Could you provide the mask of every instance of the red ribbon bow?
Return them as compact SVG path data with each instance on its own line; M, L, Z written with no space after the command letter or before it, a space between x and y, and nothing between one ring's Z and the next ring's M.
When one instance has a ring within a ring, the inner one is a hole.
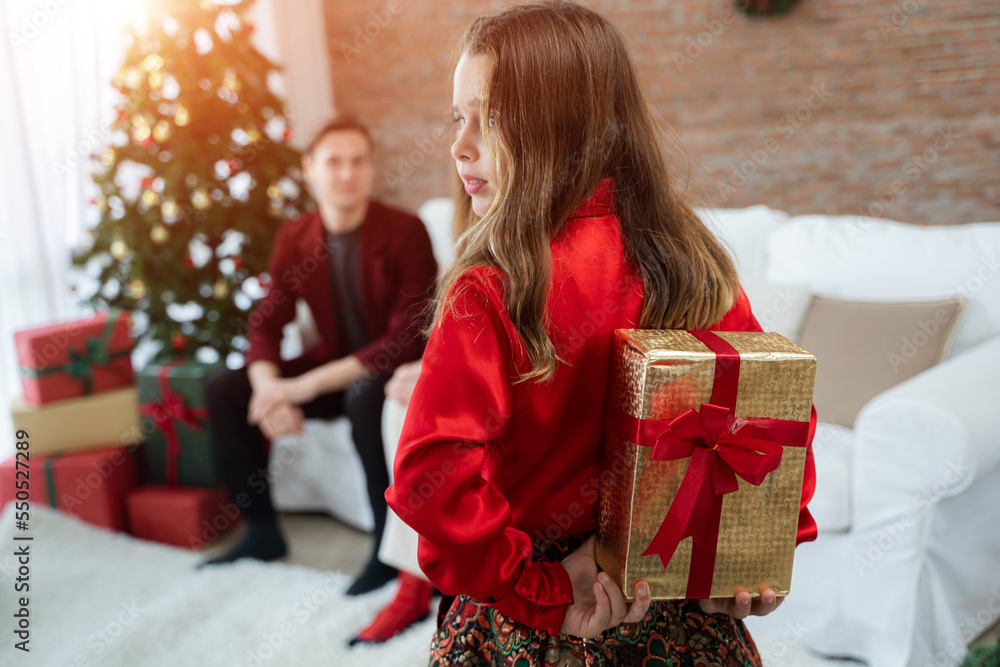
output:
M170 485L176 485L178 481L178 459L182 452L181 444L176 431L176 422L180 422L193 431L200 431L202 427L201 420L207 419L207 410L202 407L190 407L182 396L171 389L168 380L170 370L185 361L181 359L164 364L158 371L160 389L160 399L143 404L141 414L152 418L156 427L163 432L166 442L166 482Z
M705 546L711 527L719 524L712 518L721 516L722 496L739 489L738 476L758 487L768 474L780 465L783 447L769 440L742 435L730 409L708 403L702 403L700 413L691 409L670 421L666 430L657 438L652 457L657 460L691 459L680 487L659 529L642 556L658 555L665 568L683 538L691 536L696 544Z

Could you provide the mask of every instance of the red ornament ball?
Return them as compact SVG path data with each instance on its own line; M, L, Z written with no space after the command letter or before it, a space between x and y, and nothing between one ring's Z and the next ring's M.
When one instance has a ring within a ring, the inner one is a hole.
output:
M239 161L234 159L230 159L227 163L228 168L230 173L234 173L240 169L241 165Z
M181 351L187 348L189 342L186 336L178 332L172 335L170 341L172 349L176 351Z
M141 189L152 189L154 184L154 178L148 177L142 179L141 184Z
M183 263L186 268L194 268L194 264L193 260L189 254L185 254L183 258Z

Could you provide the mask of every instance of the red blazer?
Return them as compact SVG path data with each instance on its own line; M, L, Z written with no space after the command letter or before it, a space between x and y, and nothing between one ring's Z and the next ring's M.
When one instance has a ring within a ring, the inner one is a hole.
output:
M613 330L638 326L645 290L641 279L624 257L618 219L613 212L613 184L606 178L551 242L552 268L547 307L547 329L560 356L570 363L558 365L554 380L545 384L511 382L531 364L502 300L502 274L495 268L476 267L463 274L455 310L437 324L427 344L420 375L407 410L394 464L395 481L385 496L393 510L419 533L418 559L425 574L446 595L464 594L489 604L512 619L558 635L574 590L562 563L532 561L532 540L552 539L553 529L566 538L596 530L606 402L609 389ZM731 309L712 329L761 331L742 289ZM805 506L813 493L815 474L809 447L801 506L798 541L815 539L815 525Z
M425 344L420 331L428 320L423 310L435 287L437 267L428 233L419 218L371 200L360 237L362 285L366 315L365 326L371 342L353 353L370 371L389 374L401 364L420 358ZM326 243L326 232L318 210L284 224L277 234L269 263L267 292L248 319L249 349L245 356L246 365L262 359L281 364L279 353L283 326L294 319L296 299L304 299L312 311L322 343L306 354L309 361L317 365L342 357L330 278L330 257Z

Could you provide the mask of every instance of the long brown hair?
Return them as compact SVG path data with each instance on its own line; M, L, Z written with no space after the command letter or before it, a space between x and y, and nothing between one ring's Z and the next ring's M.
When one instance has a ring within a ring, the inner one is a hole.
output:
M644 98L626 40L610 22L595 12L567 1L516 6L493 15L479 17L463 34L459 54L487 57L492 66L482 96L481 121L486 145L498 168L498 195L485 216L477 220L463 192L456 201L456 213L467 218L456 244L457 260L443 278L434 307L436 323L453 300L452 285L470 266L496 266L505 277L504 303L532 361L532 369L518 380L548 381L554 374L558 357L545 328L545 308L550 276L550 242L574 210L586 200L603 177L614 178L615 202L626 257L645 282L640 328L700 329L715 323L729 310L736 296L738 275L728 254L673 187L665 158L665 133Z

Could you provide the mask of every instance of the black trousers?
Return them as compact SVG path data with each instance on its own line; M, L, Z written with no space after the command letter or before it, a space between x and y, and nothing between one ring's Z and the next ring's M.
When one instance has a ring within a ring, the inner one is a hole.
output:
M259 427L247 424L247 416L252 390L245 367L235 370L223 368L212 373L206 380L206 404L217 454L218 470L228 489L230 500L239 507L245 518L252 520L273 517L275 513L270 497L268 475L268 444ZM365 472L367 490L374 517L375 549L379 545L384 528L387 506L384 495L389 483L381 429L382 411L385 398L384 387L390 376L384 374L358 380L344 390L321 395L301 407L306 418L322 418L329 419L346 415L351 421L353 439ZM282 377L296 377L311 367L300 359L281 364Z

